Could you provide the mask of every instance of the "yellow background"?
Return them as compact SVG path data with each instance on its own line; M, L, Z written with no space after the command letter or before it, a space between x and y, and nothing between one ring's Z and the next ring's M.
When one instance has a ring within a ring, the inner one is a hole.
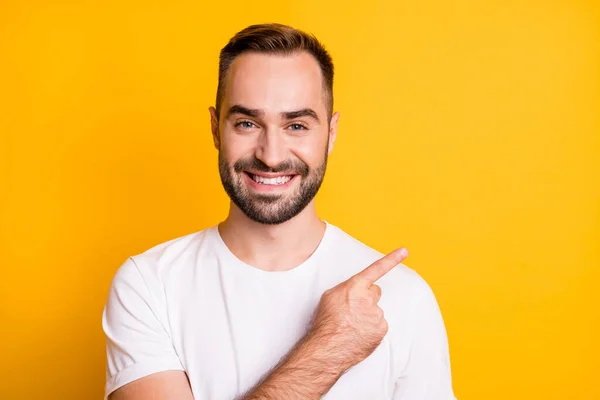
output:
M341 111L339 136L318 203L320 215L381 252L405 245L412 252L406 263L428 280L438 298L448 330L455 391L459 399L600 399L599 291L600 232L600 5L594 1L370 1L353 4L345 1L131 1L95 2L14 0L0 5L0 240L0 399L100 399L103 391L105 358L101 314L112 275L125 258L166 240L208 227L224 218L229 204L218 179L217 156L210 138L208 106L214 104L218 52L231 35L251 23L279 21L313 32L326 44L336 62L335 109Z

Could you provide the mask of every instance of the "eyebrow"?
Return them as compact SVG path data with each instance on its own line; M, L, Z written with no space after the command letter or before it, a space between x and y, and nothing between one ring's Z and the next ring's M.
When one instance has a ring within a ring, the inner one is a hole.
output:
M303 117L309 117L313 119L317 122L320 122L317 113L313 110L309 108L305 108L300 110L287 112L282 112L280 115L285 119L289 120L298 118Z
M226 118L228 118L232 115L235 114L240 114L255 118L259 117L264 115L264 112L260 110L256 109L250 109L246 107L239 105L234 105L228 110Z
M289 120L298 118L303 117L309 117L313 119L317 122L321 122L316 112L312 109L308 108L292 111L281 112L280 115L283 119ZM234 105L228 109L226 118L228 118L234 114L240 114L245 115L252 118L263 117L265 113L261 110L257 109L252 109L239 105Z

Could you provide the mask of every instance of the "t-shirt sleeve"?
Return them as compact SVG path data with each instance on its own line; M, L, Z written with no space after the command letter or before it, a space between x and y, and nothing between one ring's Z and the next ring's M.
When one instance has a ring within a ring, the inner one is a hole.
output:
M184 370L179 358L176 353L166 326L160 319L156 298L149 289L134 260L130 257L119 268L112 281L107 301L102 316L102 325L106 338L106 347L107 359L106 372L105 399L116 389L139 378L155 373L168 370Z
M404 369L396 382L392 400L457 400L453 392L447 335L440 309L436 299L430 287L423 279L419 277L419 283L412 310L410 329L411 342L408 359Z

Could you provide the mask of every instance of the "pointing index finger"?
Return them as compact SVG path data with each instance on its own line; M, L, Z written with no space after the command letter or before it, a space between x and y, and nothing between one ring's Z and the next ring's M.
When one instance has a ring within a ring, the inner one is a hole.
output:
M383 257L367 267L362 271L356 274L355 277L364 282L369 286L382 277L402 261L408 256L408 250L405 248L400 248Z

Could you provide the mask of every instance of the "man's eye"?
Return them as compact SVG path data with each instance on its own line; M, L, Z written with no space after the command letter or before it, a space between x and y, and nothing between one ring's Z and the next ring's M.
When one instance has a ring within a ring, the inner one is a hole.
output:
M239 127L240 127L244 129L251 129L256 126L255 125L255 124L249 121L242 121L240 122L239 122L234 126Z
M307 129L304 125L295 123L297 124L292 124L288 127L291 128L293 130L303 130Z

